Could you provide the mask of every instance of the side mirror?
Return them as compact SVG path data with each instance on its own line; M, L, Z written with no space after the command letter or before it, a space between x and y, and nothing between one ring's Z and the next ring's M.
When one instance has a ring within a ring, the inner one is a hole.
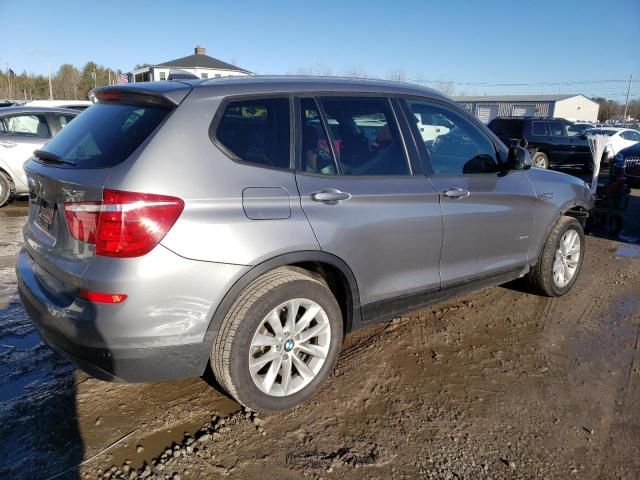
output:
M509 148L507 163L508 162L508 167L514 170L526 170L532 167L532 163L531 156L526 148L518 146L513 146Z

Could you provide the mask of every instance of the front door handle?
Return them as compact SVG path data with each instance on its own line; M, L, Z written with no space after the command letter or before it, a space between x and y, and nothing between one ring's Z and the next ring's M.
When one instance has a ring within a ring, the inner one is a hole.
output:
M325 189L312 193L311 196L312 200L329 204L336 204L341 201L347 200L351 198L351 194L341 191L337 189Z
M461 198L465 198L469 196L470 196L470 192L461 188L456 187L452 187L444 191L443 193L446 197L459 199Z
M12 148L17 146L17 143L12 141L0 141L0 145L3 147L8 148Z

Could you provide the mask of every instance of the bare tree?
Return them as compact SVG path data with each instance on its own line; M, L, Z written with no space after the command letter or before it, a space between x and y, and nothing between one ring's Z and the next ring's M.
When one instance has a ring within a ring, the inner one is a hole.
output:
M399 69L392 70L388 76L388 79L393 81L402 82L406 82L407 80L407 76L406 72L403 68L399 68Z
M369 78L369 76L365 70L360 66L356 65L352 65L354 66L349 67L343 74L344 77L353 78Z
M454 85L452 81L441 81L436 84L435 89L445 94L446 95L450 96L454 94Z

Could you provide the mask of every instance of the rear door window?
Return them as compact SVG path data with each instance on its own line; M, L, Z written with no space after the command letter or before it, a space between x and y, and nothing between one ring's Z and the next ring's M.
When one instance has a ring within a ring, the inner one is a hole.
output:
M548 123L548 127L550 131L551 136L566 136L564 126L562 122L555 121L551 121L549 122Z
M522 137L523 131L524 121L516 119L517 120L505 119L495 119L490 122L489 127L497 136L507 136L517 138Z
M147 139L169 113L170 109L152 105L134 105L108 102L96 104L69 123L42 150L57 155L69 162L75 163L77 168L105 168L114 166L124 161Z
M290 168L290 110L288 98L257 98L231 102L227 104L216 128L216 139L230 157L240 161L267 167Z
M300 100L301 112L301 144L302 148L301 155L301 171L308 173L316 173L328 175L333 175L337 174L336 166L326 132L316 103L313 98L304 98ZM338 149L339 143L334 143L334 149Z
M49 138L51 135L45 116L40 114L28 114L24 115L17 115L5 117L0 120L2 127L0 128L0 132L5 134L12 135L45 138Z
M336 155L343 175L360 176L387 176L410 175L410 171L399 129L392 112L391 105L387 98L327 97L321 100L333 138Z
M533 121L532 124L532 135L539 136L544 136L548 135L546 127L546 122L542 121Z

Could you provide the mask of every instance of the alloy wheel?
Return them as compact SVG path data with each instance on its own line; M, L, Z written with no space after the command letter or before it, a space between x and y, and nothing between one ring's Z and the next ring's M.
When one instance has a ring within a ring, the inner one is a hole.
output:
M573 278L577 270L581 253L581 243L579 233L575 230L569 229L564 234L560 240L555 254L553 266L553 281L558 288L563 288L569 284Z
M309 299L297 298L283 303L269 312L261 322L251 341L249 356L249 371L254 384L265 394L279 397L291 395L305 388L316 376L324 364L331 344L331 327L327 314L319 304Z

